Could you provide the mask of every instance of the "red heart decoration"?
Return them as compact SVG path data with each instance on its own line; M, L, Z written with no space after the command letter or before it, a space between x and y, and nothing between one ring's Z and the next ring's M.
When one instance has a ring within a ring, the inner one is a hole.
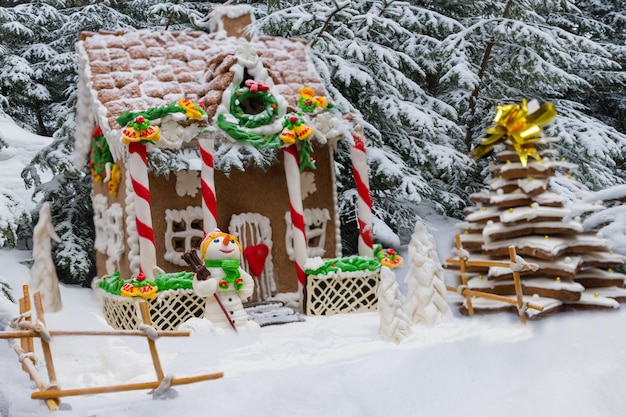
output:
M244 256L248 263L249 271L253 276L257 277L261 275L263 271L266 259L269 253L269 249L267 245L263 244L259 244L257 245L249 246L244 249Z

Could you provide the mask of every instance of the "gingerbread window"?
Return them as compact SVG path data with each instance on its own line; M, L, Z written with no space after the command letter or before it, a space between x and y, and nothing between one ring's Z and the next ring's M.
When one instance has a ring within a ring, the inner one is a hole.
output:
M168 261L174 264L186 267L186 263L182 260L181 256L186 250L199 248L204 234L203 230L202 207L189 207L183 210L173 210L169 209L165 211L166 230L165 237L165 247L166 251L164 257Z
M307 240L307 253L309 257L324 256L325 252L324 246L325 246L326 229L330 216L328 209L313 208L311 209L308 208L303 210L305 227L305 232ZM290 212L285 212L285 219L287 227L285 240L286 250L290 260L295 261L295 255L293 241L293 227Z

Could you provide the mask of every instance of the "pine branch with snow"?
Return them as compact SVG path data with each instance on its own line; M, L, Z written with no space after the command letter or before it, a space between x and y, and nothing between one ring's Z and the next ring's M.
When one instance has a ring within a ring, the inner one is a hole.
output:
M0 276L0 294L9 301L13 303L15 303L15 301L12 295L12 289L4 277Z
M415 226L415 230L408 247L408 257L409 267L404 279L408 287L404 309L414 324L420 324L433 325L451 314L449 307L445 299L447 290L445 285L443 268L436 251L436 244L433 237L422 223L418 222Z
M62 134L68 134L68 127L64 130L59 130L57 139L37 153L29 166L24 169L22 175L28 187L34 187L33 198L41 204L45 201L50 202L54 227L61 239L61 243L53 246L53 256L60 281L71 284L88 285L94 274L94 231L91 202L91 177L73 165L73 154L74 144L73 139ZM45 183L39 175L39 171L52 173L52 178ZM32 216L36 222L39 216L35 212Z

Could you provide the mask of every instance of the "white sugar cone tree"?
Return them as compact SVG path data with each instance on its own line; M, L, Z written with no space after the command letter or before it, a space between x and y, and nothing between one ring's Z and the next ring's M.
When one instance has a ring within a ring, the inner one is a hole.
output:
M411 325L409 317L406 315L402 307L402 296L394 273L388 267L382 266L380 274L381 281L378 291L378 310L380 317L380 322L379 333L384 340L391 341L395 343L399 343L411 334Z
M32 292L40 292L44 309L47 312L55 312L61 310L62 305L58 279L55 266L52 257L52 247L51 238L60 243L62 241L54 230L51 220L51 210L48 202L44 202L40 210L38 222L33 231L33 250L32 250L34 262L30 270L31 280L30 284Z
M445 299L446 289L444 278L444 270L437 254L435 240L422 223L417 221L408 249L409 266L404 279L407 286L407 293L404 309L413 324L420 324L431 325L435 324L451 314L450 308Z

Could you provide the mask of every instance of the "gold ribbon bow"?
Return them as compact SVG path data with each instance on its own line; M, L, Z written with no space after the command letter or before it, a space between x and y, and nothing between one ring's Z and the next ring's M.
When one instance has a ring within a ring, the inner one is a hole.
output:
M487 129L486 134L475 149L474 154L476 158L480 158L492 151L494 146L508 140L517 153L523 166L527 165L528 157L532 157L541 163L541 158L534 144L541 139L541 127L551 122L556 116L556 111L552 103L545 103L532 113L528 114L527 100L523 98L522 105L510 104L496 107L496 114L494 118L495 125Z

